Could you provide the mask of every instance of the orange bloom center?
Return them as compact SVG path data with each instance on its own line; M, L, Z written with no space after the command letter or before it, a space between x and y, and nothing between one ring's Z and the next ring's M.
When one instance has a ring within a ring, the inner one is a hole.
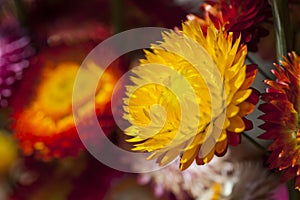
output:
M31 104L25 110L20 117L19 125L24 125L30 130L35 130L34 135L52 135L56 133L60 133L74 127L74 120L72 110L72 99L73 89L76 78L76 76L80 66L78 64L71 62L64 62L55 67L51 66L51 67L46 66L42 73L41 80L37 88L36 96ZM91 77L91 71L83 70L84 77L87 77L79 81L82 92L80 95L80 113L86 117L89 113L93 112L93 103L99 108L103 107L109 100L113 91L113 87L116 81L112 74L105 72L102 77L96 91L96 95L91 93L91 90L87 89L92 87L88 81ZM93 70L102 70L95 65L91 63ZM95 102L90 101L91 95L95 95Z
M36 103L44 113L56 121L69 115L72 104L72 91L78 69L78 65L73 63L64 63L45 75L49 77L42 82L38 89Z

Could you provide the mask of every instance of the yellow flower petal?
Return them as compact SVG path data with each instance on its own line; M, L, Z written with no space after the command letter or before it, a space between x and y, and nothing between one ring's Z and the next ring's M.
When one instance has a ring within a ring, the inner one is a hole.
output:
M230 122L230 124L228 128L227 129L228 131L240 133L240 132L244 131L245 127L245 125L241 117L239 116L235 116L231 118L229 118Z

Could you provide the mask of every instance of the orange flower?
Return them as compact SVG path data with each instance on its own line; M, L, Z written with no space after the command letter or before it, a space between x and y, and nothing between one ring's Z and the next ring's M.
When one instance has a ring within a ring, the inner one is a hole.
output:
M12 127L23 151L25 155L30 155L34 153L39 159L47 160L56 157L63 157L71 155L76 155L83 146L77 134L73 117L72 108L72 95L74 82L81 62L78 61L84 56L86 51L82 49L74 50L74 47L60 47L54 48L38 57L34 67L35 71L28 72L23 87L24 90L16 97L13 115L15 121ZM99 117L103 116L112 118L109 114L109 104L114 85L117 79L115 75L110 71L104 73L100 81L95 98L96 113ZM86 94L85 87L89 87L89 83L83 83L82 86L83 111L85 119L89 117L91 112L95 112L85 105L90 94ZM96 70L101 70L95 64L91 63L91 71L86 70L86 79ZM27 100L21 100L27 96L29 96ZM27 95L29 85L31 90ZM33 88L34 83L39 83Z
M277 168L277 169L285 171L283 179L286 180L296 177L295 186L299 191L300 187L300 120L299 114L300 112L300 58L295 52L289 53L289 59L285 57L283 61L280 61L281 66L275 64L277 70L272 70L272 72L276 77L277 81L267 80L265 82L269 87L266 91L266 93L262 95L262 99L266 102L258 108L266 114L260 116L260 119L264 120L266 123L260 126L266 132L258 137L264 139L273 140L273 143L269 146L268 150L273 151L268 161L271 169Z

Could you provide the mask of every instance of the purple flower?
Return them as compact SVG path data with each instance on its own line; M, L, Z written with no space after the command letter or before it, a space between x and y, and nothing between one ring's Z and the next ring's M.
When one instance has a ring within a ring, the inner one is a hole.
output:
M30 40L28 36L26 36L24 31L20 27L15 24L10 24L4 23L0 25L0 107L4 107L8 106L9 99L13 92L14 87L16 82L21 79L24 69L28 67L29 63L28 58L33 55L34 51L30 44Z

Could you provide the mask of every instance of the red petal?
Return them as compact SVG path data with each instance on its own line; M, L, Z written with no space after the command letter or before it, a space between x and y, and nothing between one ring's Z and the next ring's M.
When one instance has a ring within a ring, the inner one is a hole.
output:
M242 118L245 124L245 131L253 129L253 125L252 121L251 121L246 118Z
M258 119L260 119L266 122L270 122L276 124L284 125L285 123L282 119L282 114L277 112L272 112L268 113L264 115L259 116Z
M269 101L276 100L288 100L286 94L282 93L265 93L261 95L261 99L264 101L271 102Z
M246 101L254 105L255 105L257 104L259 100L260 92L257 90L253 88L250 89L252 89L252 93L251 94L247 99Z
M282 93L282 91L274 89L275 88L267 88L266 91L268 93Z
M281 178L282 180L282 181L286 182L290 180L295 177L296 173L297 173L298 167L290 167L286 169L284 174L283 174Z
M273 112L277 110L275 106L272 104L268 103L264 103L264 104L259 105L258 109L265 113L268 113Z
M266 124L259 125L259 129L260 128L264 130L268 130L275 129L280 130L281 126L279 125L278 125L271 123L264 123Z
M270 163L274 160L279 158L278 157L280 153L282 150L283 149L276 149L278 150L274 150L269 157L267 162Z
M227 130L227 135L228 139L227 137L228 141L228 144L232 146L235 146L241 143L241 137L240 133L236 133L228 131Z

